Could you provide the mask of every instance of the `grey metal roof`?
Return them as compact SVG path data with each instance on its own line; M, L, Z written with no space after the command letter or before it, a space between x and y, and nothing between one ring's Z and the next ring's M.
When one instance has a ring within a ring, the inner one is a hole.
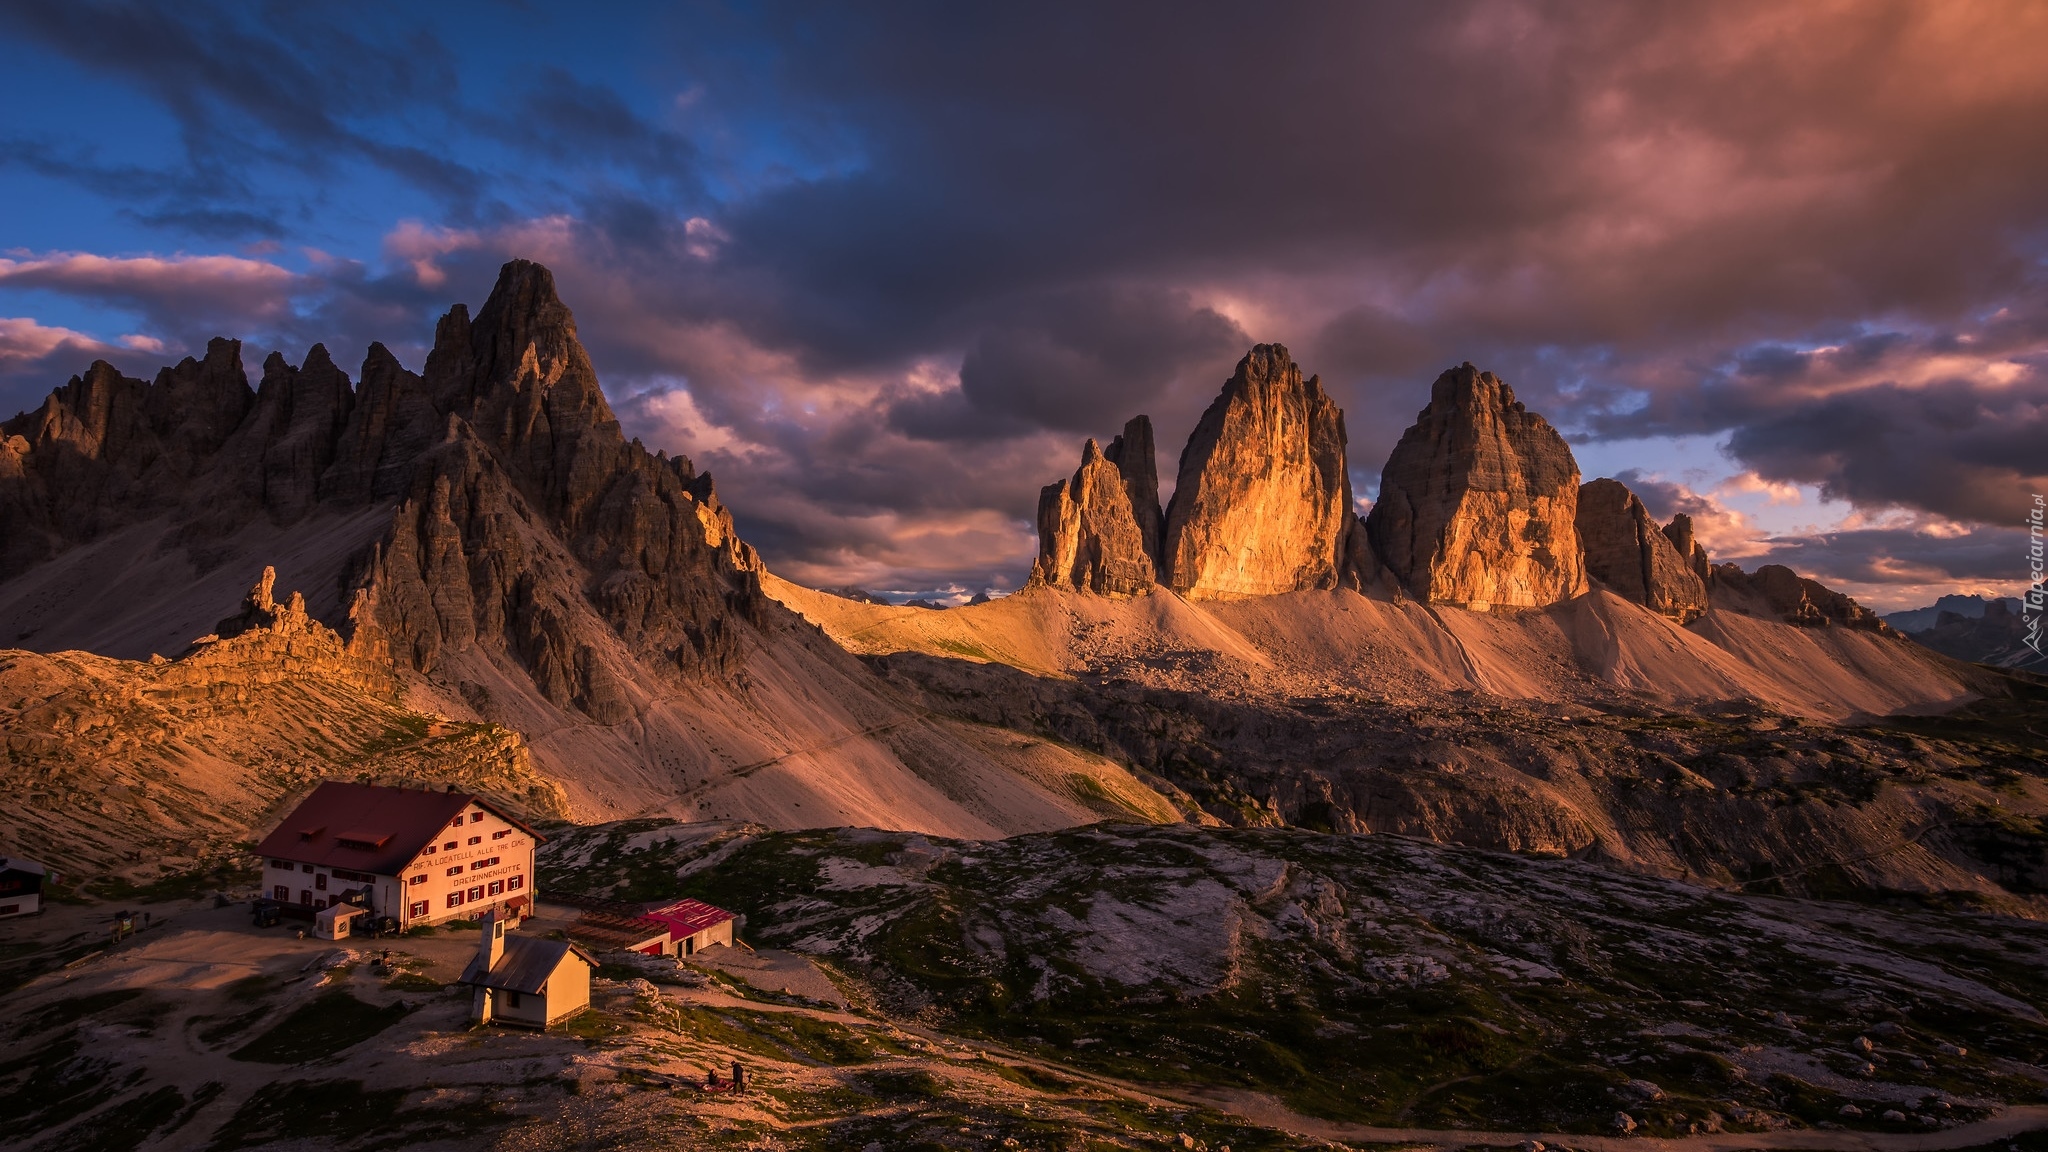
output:
M573 951L587 963L597 966L590 956L566 941L526 937L508 936L504 942L504 950L495 966L487 973L480 973L480 957L473 957L458 982L495 989L537 994L568 955Z

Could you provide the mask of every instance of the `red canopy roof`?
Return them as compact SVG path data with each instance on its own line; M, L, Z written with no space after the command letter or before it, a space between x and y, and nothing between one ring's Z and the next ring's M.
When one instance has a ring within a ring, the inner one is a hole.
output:
M693 899L685 899L646 911L646 918L659 921L669 926L671 938L680 940L735 918L734 914Z
M325 781L304 800L255 849L263 856L383 875L396 875L470 804L477 804L533 835L525 825L476 795Z

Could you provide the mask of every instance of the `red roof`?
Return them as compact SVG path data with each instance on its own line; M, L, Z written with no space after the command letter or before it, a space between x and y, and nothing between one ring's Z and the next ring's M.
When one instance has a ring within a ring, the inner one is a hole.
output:
M476 795L325 781L303 800L255 850L263 856L384 875L396 875L470 805L476 803L539 839L530 828Z
M735 919L734 914L693 899L683 899L645 912L645 918L659 921L669 926L671 937L679 941L722 923Z

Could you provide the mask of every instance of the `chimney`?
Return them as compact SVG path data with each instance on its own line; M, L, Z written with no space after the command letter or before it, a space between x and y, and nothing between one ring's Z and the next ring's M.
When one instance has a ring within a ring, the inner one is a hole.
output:
M482 975L494 969L504 950L504 925L497 910L493 909L481 919L481 938L478 951L478 960Z

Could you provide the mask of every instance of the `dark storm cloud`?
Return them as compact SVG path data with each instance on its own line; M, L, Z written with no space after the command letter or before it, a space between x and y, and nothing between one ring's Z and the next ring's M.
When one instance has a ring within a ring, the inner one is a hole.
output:
M1921 584L1973 586L2024 579L2027 538L2023 531L1985 527L1960 537L1937 535L1915 530L1872 528L1801 537L1773 538L1769 551L1743 566L1775 562L1830 583L1845 585Z
M977 334L961 362L959 391L899 401L889 412L893 426L920 439L970 439L1044 428L1086 434L1117 426L1137 412L1150 411L1180 379L1238 357L1250 340L1238 325L1209 308L1195 305L1184 292L1104 286L1053 293L1008 307ZM1209 372L1202 372L1202 387L1213 387Z
M514 60L503 110L457 116L445 45L401 52L333 30L297 8L268 13L262 32L183 9L143 10L103 54L93 36L108 10L0 3L41 40L151 91L185 125L195 170L225 183L217 126L232 117L264 126L268 142L356 154L448 202L446 242L391 255L420 271L316 270L286 330L428 319L427 293L477 302L499 258L530 254L552 264L631 426L715 462L747 529L769 543L771 563L827 568L885 554L894 571L985 573L997 564L976 551L1029 518L1034 487L1071 469L1077 442L1151 410L1167 456L1247 343L1282 340L1346 408L1361 493L1443 369L1467 358L1508 378L1523 399L1573 436L1715 435L1765 479L1807 483L1850 501L1995 522L2039 466L2046 311L2032 304L2048 222L2048 10L2037 6L1509 5L1204 7L1149 5L695 8L629 34L667 49L688 115L658 123L621 96L613 77ZM513 153L506 172L491 174L364 125L398 108L433 108ZM209 63L254 56L292 64L258 75ZM218 211L271 212L238 191ZM539 189L513 212L496 189Z
M1814 485L1825 497L1871 508L1904 507L1968 522L2015 524L2029 493L2048 486L2048 313L2038 291L2016 295L1996 318L1969 331L1859 331L1815 349L1766 343L1743 349L1689 391L1658 394L1643 411L1595 420L1609 434L1728 432L1727 452L1766 480Z

